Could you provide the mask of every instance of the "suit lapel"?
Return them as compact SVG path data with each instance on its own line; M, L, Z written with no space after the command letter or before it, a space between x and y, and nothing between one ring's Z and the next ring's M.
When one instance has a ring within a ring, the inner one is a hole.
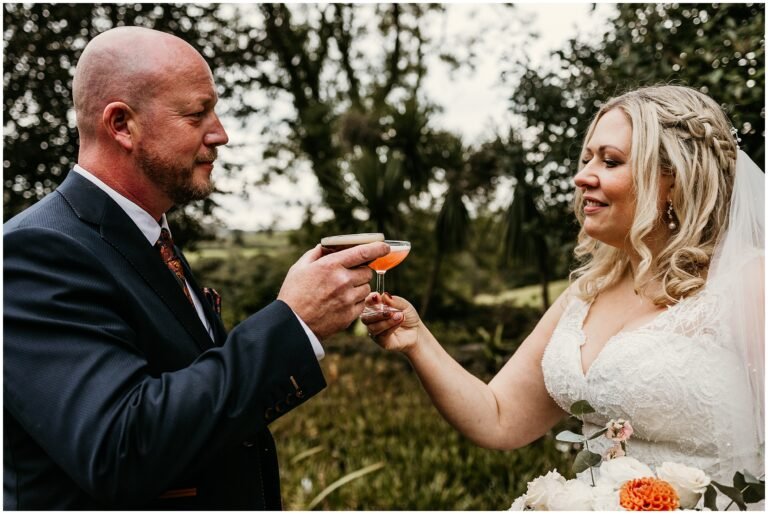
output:
M71 173L57 190L64 196L82 220L99 225L102 238L122 255L164 302L194 340L201 350L212 348L212 341L182 289L156 252L138 228L122 209L94 184L76 173Z
M207 318L213 330L215 345L222 345L226 337L226 331L219 315L214 312L209 302L204 296L200 287L196 281L187 261L180 250L176 248L177 254L180 256L186 277L194 292L200 300Z

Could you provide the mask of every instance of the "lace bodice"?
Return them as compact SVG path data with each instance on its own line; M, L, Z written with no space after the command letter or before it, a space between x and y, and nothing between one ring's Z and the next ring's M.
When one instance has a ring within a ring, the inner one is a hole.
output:
M565 310L544 353L542 367L546 388L554 400L566 411L574 401L587 400L597 411L586 417L585 433L592 433L603 427L610 418L630 419L635 431L628 444L628 454L654 468L667 460L701 468L715 480L730 484L734 472L746 469L758 475L763 472L762 456L758 456L758 438L750 421L752 415L742 402L733 400L748 394L748 385L739 359L729 347L729 335L724 323L718 322L718 297L705 290L664 310L652 321L636 329L620 332L610 339L585 373L582 369L581 346L586 342L582 327L590 304L570 294ZM753 453L738 455L730 449L736 438L754 438ZM601 453L611 444L606 438L598 438L589 444Z

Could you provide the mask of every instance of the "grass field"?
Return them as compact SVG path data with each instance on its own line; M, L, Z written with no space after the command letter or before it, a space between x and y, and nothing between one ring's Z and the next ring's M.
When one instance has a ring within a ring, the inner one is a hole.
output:
M526 482L556 466L564 472L569 467L570 457L556 449L552 433L524 449L505 452L479 448L453 430L439 415L428 399L406 360L401 356L383 351L366 338L343 335L326 343L327 356L321 363L330 387L311 400L272 425L280 459L284 508L288 510L418 510L505 510L524 489ZM324 500L316 501L325 489Z
M477 295L474 299L475 303L482 305L492 305L502 303L506 303L520 307L524 306L537 307L541 307L542 304L541 285L530 285L523 287L505 291L498 294L483 294ZM548 289L552 303L568 286L568 280L564 279L548 283Z

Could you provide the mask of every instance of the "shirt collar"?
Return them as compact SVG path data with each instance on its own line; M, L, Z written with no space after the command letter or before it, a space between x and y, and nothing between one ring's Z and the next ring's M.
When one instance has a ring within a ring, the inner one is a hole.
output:
M154 246L160 236L161 228L166 228L170 231L165 214L162 215L159 223L150 214L137 204L122 195L113 189L98 178L77 164L75 164L73 170L98 187L117 203L140 230L150 244Z

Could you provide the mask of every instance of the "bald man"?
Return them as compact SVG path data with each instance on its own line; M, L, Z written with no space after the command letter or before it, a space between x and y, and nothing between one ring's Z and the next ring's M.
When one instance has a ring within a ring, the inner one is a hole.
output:
M307 252L288 272L277 299L226 334L216 310L216 295L200 289L183 256L173 244L165 214L173 205L207 197L213 189L211 177L218 148L229 140L214 110L218 98L211 71L199 53L179 38L152 30L131 27L113 29L94 38L85 49L77 66L73 89L80 143L78 163L55 192L4 224L4 508L9 509L277 509L281 508L276 451L267 425L320 391L325 385L318 361L323 356L322 339L348 326L361 312L372 272L363 264L388 252L386 244L376 242L322 257L319 246Z

